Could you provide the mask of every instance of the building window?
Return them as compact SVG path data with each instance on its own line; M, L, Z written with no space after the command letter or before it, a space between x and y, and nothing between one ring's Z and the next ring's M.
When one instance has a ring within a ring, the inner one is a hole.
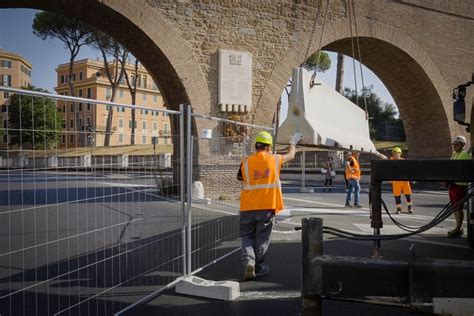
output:
M61 83L64 84L65 83L65 79L64 75L61 75Z
M74 112L74 103L71 103L70 108L70 112Z
M72 76L72 81L76 81L76 75L74 72Z
M74 143L74 135L70 135L70 143Z
M146 131L147 127L147 122L146 121L142 121L142 130L145 131Z
M146 136L142 136L142 144L146 144L146 139L147 137Z
M3 128L8 129L8 120L3 120Z
M145 93L144 92L142 97L143 101L147 101L147 94Z
M9 60L2 60L2 64L1 62L3 68L12 68L12 62Z
M66 106L64 103L62 107L62 112L65 113L66 113Z
M66 142L66 135L62 135L62 143L65 144Z
M24 65L20 65L20 71L29 77L31 77L31 70L25 66Z
M123 128L124 126L124 124L123 119L119 119L119 128Z
M3 85L4 86L10 87L11 85L12 79L11 75L2 75L2 79Z
M122 144L123 144L124 140L124 135L123 134L119 134L119 143Z
M84 90L80 89L78 91L78 96L81 97L83 96L83 91Z
M83 80L83 72L80 72L79 75L79 80Z
M92 93L91 88L87 88L87 98L91 98L92 97Z
M87 123L87 127L91 127L91 119L89 118L88 117L86 121Z
M165 145L168 144L168 139L166 136L164 139L164 143Z
M78 129L81 130L82 130L82 125L83 127L82 120L80 117L79 120L78 125L79 123Z
M130 129L133 128L132 125L132 120L129 120L129 127ZM133 125L134 125L135 128L137 124L136 125L136 120Z
M10 97L10 93L8 92L4 92L4 99L9 99Z
M87 103L87 111L90 111L91 109L91 104L89 103Z
M158 96L157 95L153 95L153 102L156 103L158 102Z
M112 92L111 88L106 88L106 99L109 99L107 100L111 99L112 93Z
M2 106L2 112L5 112L3 113L7 112L7 106L8 105L4 104Z
M119 97L122 98L124 97L124 93L123 89L119 89Z
M153 122L153 130L156 131L158 126L158 123L157 122Z
M80 101L79 106L79 110L77 111L82 111L82 104Z
M147 89L147 76L145 75L143 75L143 81L142 79L143 86L141 86L145 89Z
M74 126L74 119L71 119L70 122L70 128L73 128Z
M3 134L3 143L6 144L8 143L8 135L7 134Z

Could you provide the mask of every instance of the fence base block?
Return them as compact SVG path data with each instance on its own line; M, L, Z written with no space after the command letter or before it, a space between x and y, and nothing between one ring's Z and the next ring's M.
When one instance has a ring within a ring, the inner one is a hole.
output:
M212 281L203 279L195 276L186 277L176 285L175 289L176 293L189 295L209 298L230 301L234 300L240 296L240 287L238 282L230 281Z
M300 193L314 193L314 189L312 188L301 187L300 189Z

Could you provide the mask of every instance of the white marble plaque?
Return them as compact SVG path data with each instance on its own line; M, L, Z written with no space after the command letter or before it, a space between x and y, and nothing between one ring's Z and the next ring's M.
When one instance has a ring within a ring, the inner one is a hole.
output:
M218 93L218 101L221 111L226 112L249 112L252 104L252 53L226 50L219 50L219 70Z

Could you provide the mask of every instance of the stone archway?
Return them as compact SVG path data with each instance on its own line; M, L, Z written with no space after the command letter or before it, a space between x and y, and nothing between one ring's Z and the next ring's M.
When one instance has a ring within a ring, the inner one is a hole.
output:
M55 12L76 18L107 33L127 47L136 56L149 72L158 86L168 107L177 111L180 103L193 104L193 107L203 111L209 103L210 97L206 82L198 63L188 43L182 37L183 32L174 26L162 16L158 10L150 14L150 7L137 5L136 1L75 1L72 5L70 1L55 0L5 0L0 3L0 8L31 8Z
M455 124L448 119L446 106L451 104L450 89L443 79L440 72L424 50L406 33L379 22L358 19L357 23L359 27L359 39L363 63L378 75L387 87L399 108L401 117L405 126L408 144L412 157L423 158L444 157L449 156L451 131ZM291 74L291 69L299 65L304 58L303 54L305 50L304 44L310 40L306 37L284 56L279 64L275 68L267 86L262 93L262 102L261 107L268 109L257 111L256 122L264 121L263 113L275 110L279 95L274 89L282 90ZM339 21L328 24L322 38L322 49L342 53L352 57L351 37L349 32L348 21ZM317 34L313 42L318 43L319 39ZM312 49L317 49L313 44Z

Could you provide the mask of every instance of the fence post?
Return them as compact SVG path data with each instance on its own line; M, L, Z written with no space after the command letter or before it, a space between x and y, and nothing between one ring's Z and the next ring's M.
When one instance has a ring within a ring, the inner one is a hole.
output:
M322 290L322 270L313 268L313 259L322 256L323 252L323 220L320 218L304 218L302 221L302 316L310 315L317 316L322 316L321 296Z
M186 180L187 188L186 192L187 196L187 274L190 275L192 267L191 257L192 245L192 236L191 238L192 230L192 212L191 208L192 198L192 179L193 151L193 146L192 127L191 118L192 120L191 111L191 105L187 105L187 109L186 113L187 117L187 129L186 133L187 137L187 178Z
M187 275L187 265L186 260L187 256L186 247L186 215L185 192L185 160L184 162L185 157L184 153L185 147L185 140L184 117L185 109L184 104L180 104L179 108L180 112L179 119L179 155L180 163L179 161L180 175L180 196L182 218L181 223L182 252L183 250L182 257L183 271L183 275Z

